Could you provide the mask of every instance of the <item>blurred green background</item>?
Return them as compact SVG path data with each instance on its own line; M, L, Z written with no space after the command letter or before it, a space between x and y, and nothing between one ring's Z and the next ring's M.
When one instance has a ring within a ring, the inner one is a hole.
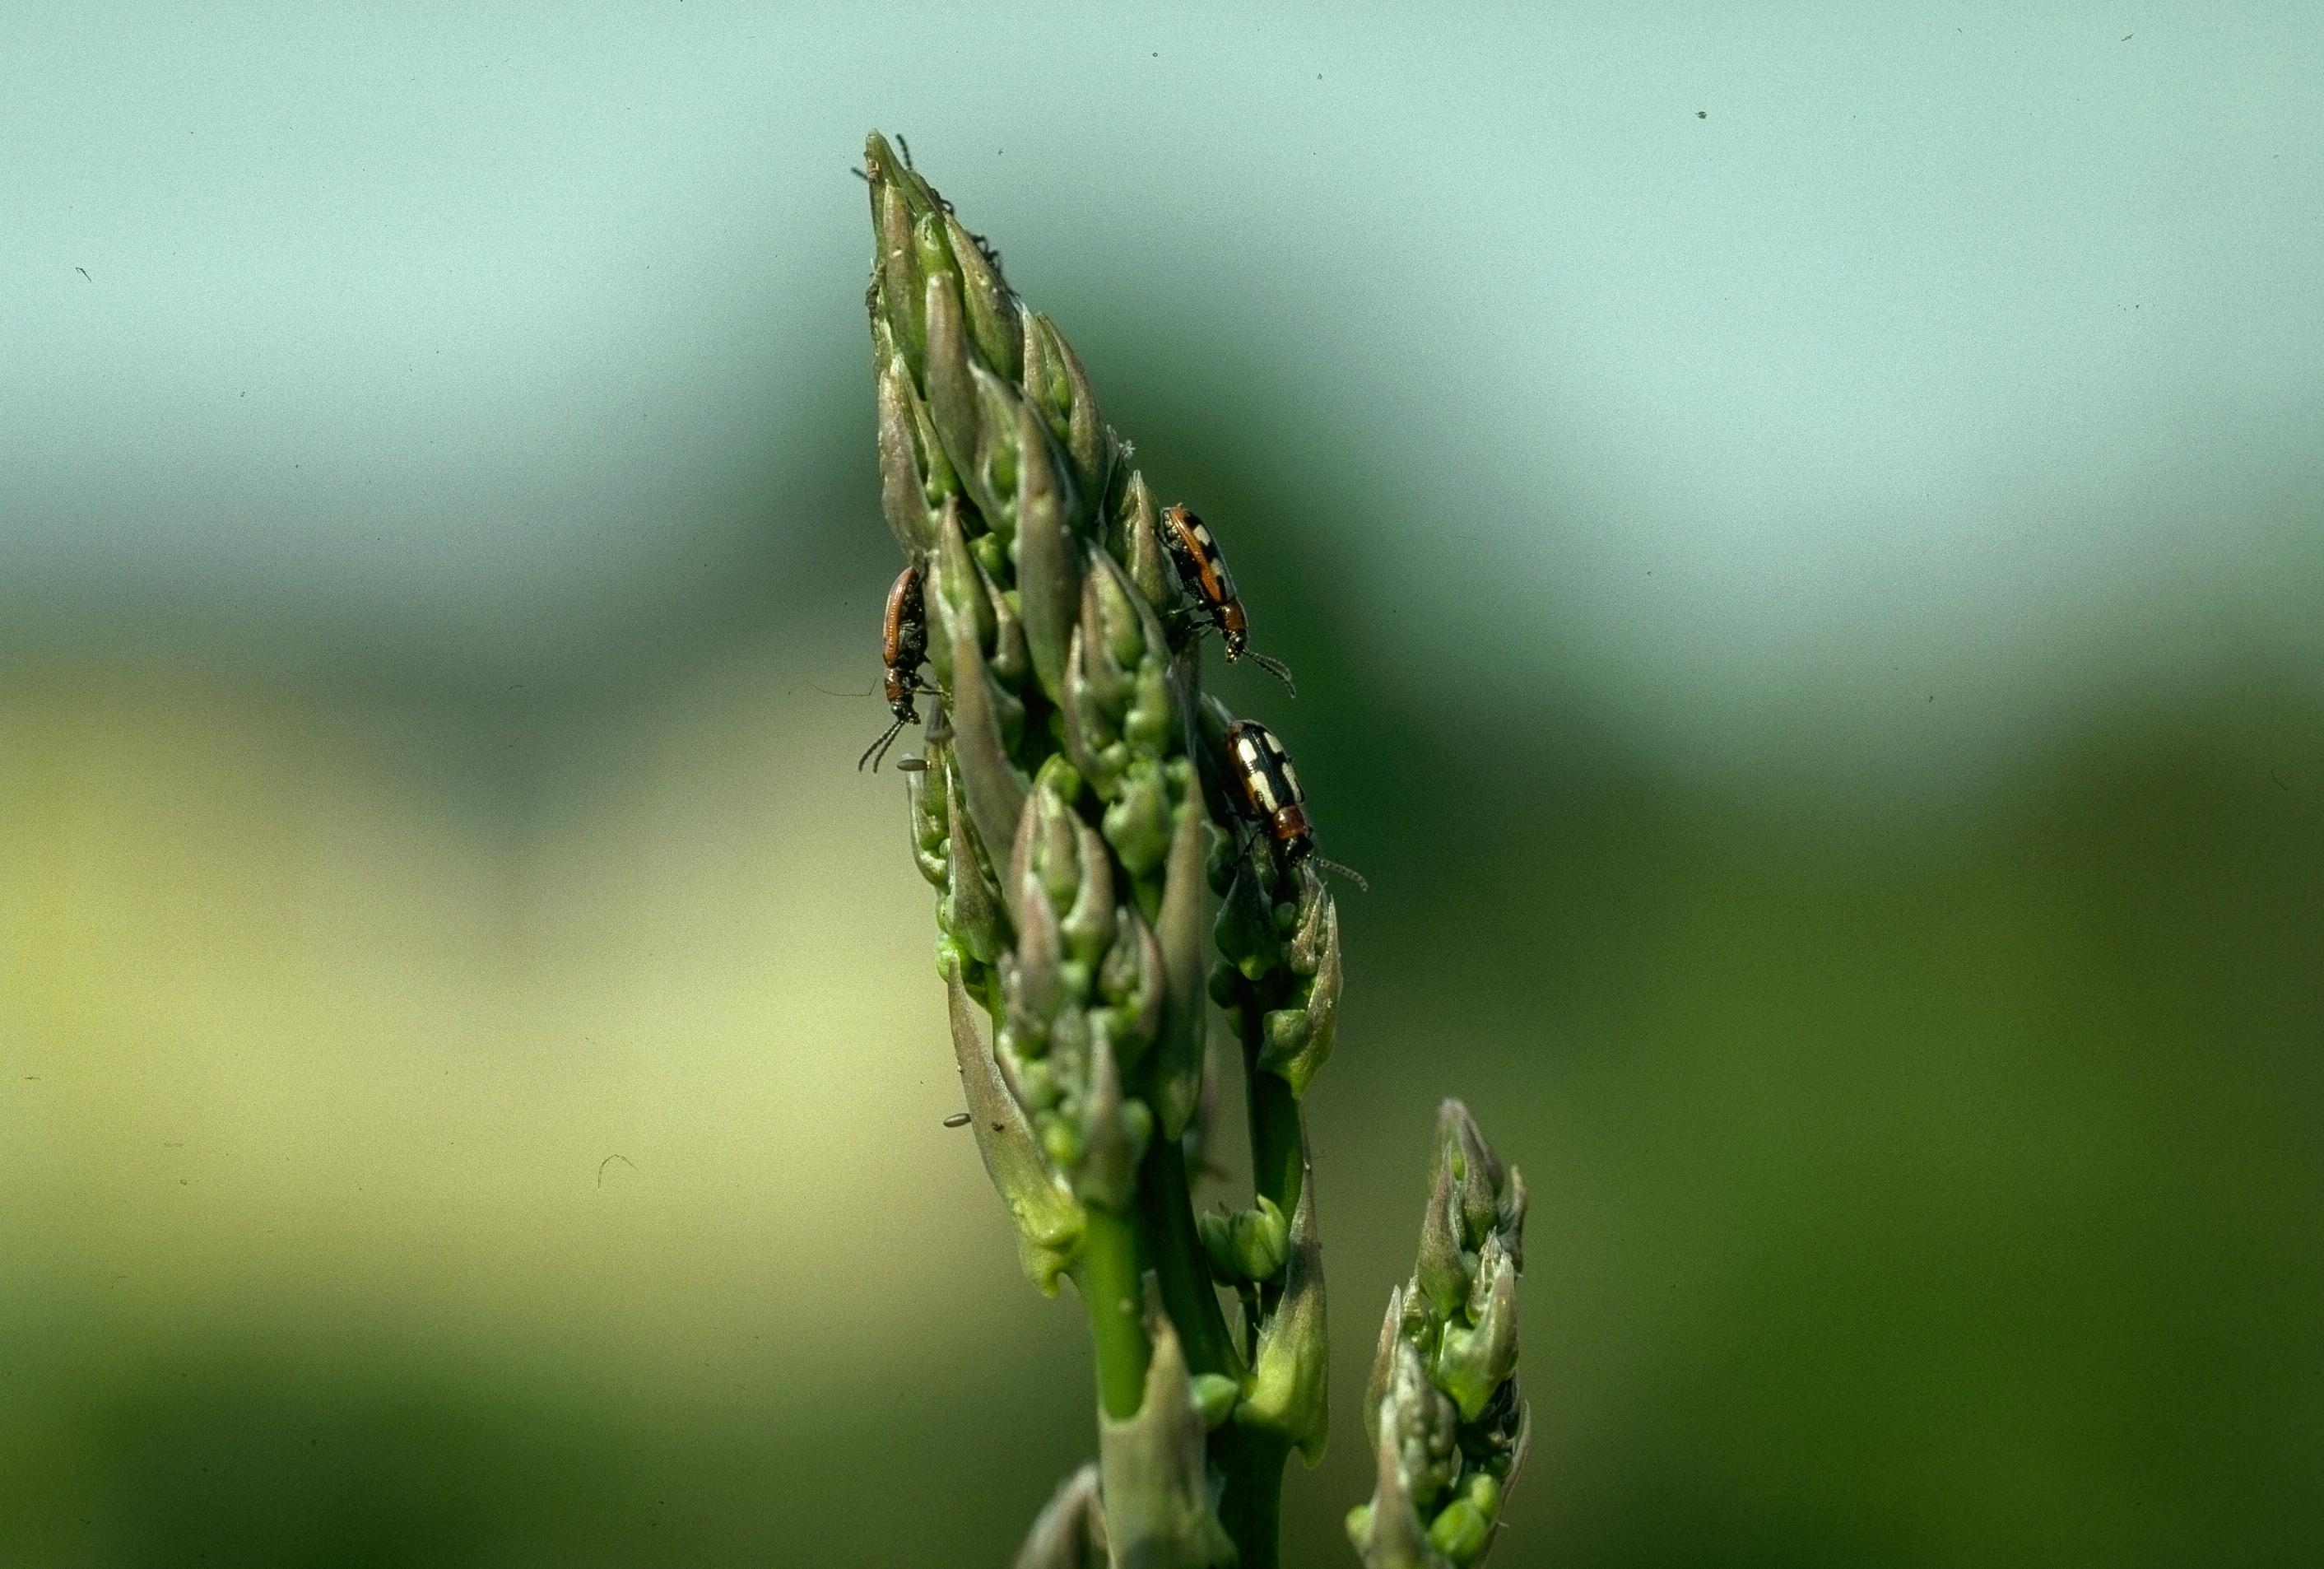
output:
M878 726L875 618L894 564L873 484L861 137L897 132L1078 348L1157 488L1212 519L1297 703L1244 669L1217 678L1296 751L1329 853L1361 868L1341 1050L1314 1094L1340 1420L1324 1465L1288 1479L1292 1562L1350 1563L1337 1518L1370 1485L1354 1408L1379 1304L1409 1264L1436 1096L1465 1095L1536 1193L1524 1314L1539 1438L1499 1565L2297 1564L2324 1558L2324 160L2314 5L1309 7L760 7L677 1L644 7L5 7L0 61L0 1565L1001 1564L1050 1486L1093 1447L1080 1315L1032 1294L964 1134L898 782L851 767Z

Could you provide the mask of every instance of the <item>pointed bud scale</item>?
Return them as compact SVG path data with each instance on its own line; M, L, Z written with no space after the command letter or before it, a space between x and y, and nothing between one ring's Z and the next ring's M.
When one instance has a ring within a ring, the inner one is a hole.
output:
M1368 1441L1377 1445L1379 1431L1379 1405L1386 1396L1395 1363L1395 1352L1404 1325L1405 1304L1403 1287L1392 1288L1388 1308L1376 1344L1375 1356L1370 1371L1363 1404L1363 1416Z
M1122 720L1122 734L1131 748L1157 755L1167 752L1182 734L1176 700L1178 686L1172 673L1172 665L1158 638L1150 647L1154 651L1138 666L1132 679L1132 700Z
M1102 817L1103 833L1125 868L1134 877L1143 879L1163 863L1174 835L1174 813L1160 767L1140 759L1128 771L1119 798L1105 808Z
M876 207L877 196L891 178L888 171L898 162L891 147L884 134L874 129L866 134L863 171Z
M946 232L945 216L940 208L931 207L925 209L915 209L912 223L912 237L916 264L924 278L948 277L959 287L960 272L951 251Z
M1026 316L1024 383L1028 397L1036 403L1055 437L1065 446L1083 493L1094 501L1102 490L1112 455L1109 434L1085 373L1074 351L1047 316L1036 311Z
M1156 609L1129 578L1120 565L1109 558L1108 566L1112 575L1120 584L1122 597L1138 619L1139 638L1148 658L1167 669L1173 665L1167 631ZM1184 716L1177 715L1174 693L1171 709L1171 723L1175 730L1184 725Z
M1296 922L1286 955L1293 973L1305 976L1315 976L1323 967L1327 952L1335 952L1337 944L1336 904L1321 876L1303 877Z
M1224 1569L1235 1560L1235 1547L1217 1519L1205 1459L1204 1417L1194 1402L1184 1352L1168 1319L1157 1313L1149 1318L1152 1355L1138 1414L1126 1419L1100 1415L1102 1491L1107 1532L1116 1564L1130 1569Z
M946 932L964 952L981 964L991 965L1008 949L1013 936L999 894L979 860L964 822L963 793L955 788L947 791L947 881L939 917Z
M978 444L979 404L956 285L948 276L927 279L924 286L927 349L925 368L920 378L927 407L945 454L968 495L990 525L999 504L981 485L981 472L975 460Z
M1440 1158L1434 1168L1433 1190L1425 1210L1414 1279L1440 1318L1455 1313L1468 1293L1472 1262L1463 1255L1458 1231L1458 1203L1450 1160Z
M863 169L876 204L879 193L901 180L905 167L883 134L875 129L866 134Z
M1296 1006L1267 1013L1259 1066L1285 1079L1296 1097L1303 1096L1310 1082L1330 1057L1334 1040L1341 978L1336 907L1325 891L1307 905L1309 916L1301 919L1286 955L1295 974L1305 964L1312 978L1301 989ZM1321 886L1311 878L1311 889Z
M1092 635L1102 639L1104 650L1111 655L1115 665L1126 673L1136 669L1150 651L1164 647L1151 608L1143 605L1110 556L1101 554L1093 558L1090 580L1096 588L1097 625ZM1154 633L1149 640L1149 623Z
M1515 1269L1503 1255L1488 1278L1483 1310L1471 1329L1455 1321L1444 1326L1436 1361L1435 1380L1452 1399L1465 1420L1475 1421L1516 1367L1518 1353Z
M1511 1165L1500 1202L1497 1228L1505 1240L1505 1244L1512 1262L1521 1274L1524 1269L1523 1232L1528 1200L1527 1192L1520 1169Z
M932 549L936 540L927 502L927 475L918 453L908 396L906 370L899 357L881 371L877 383L878 423L877 442L881 481L881 509L897 540L908 557Z
M1039 1042L1047 1040L1050 1028L1072 999L1062 968L1064 956L1056 909L1037 878L1029 875L1018 881L1014 913L1019 933L1010 975L1008 1020L1013 1037L1019 1041Z
M1007 854L1028 793L1028 782L1011 761L1002 734L996 699L975 635L967 626L956 626L953 641L954 672L953 692L954 752L958 780L971 823L989 854Z
M1039 311L1024 312L1022 337L1023 370L1019 379L1028 397L1058 440L1064 440L1068 431L1074 389L1065 365L1061 338L1050 319Z
M1488 1235L1478 1253L1476 1268L1463 1310L1468 1321L1473 1324L1482 1317L1494 1286L1496 1273L1500 1264L1508 1259L1500 1233L1495 1232Z
M1091 1053L1090 1088L1084 1103L1080 1168L1075 1179L1076 1194L1084 1203L1119 1213L1127 1210L1134 1200L1137 1168L1145 1150L1144 1129L1150 1128L1150 1116L1138 1102L1125 1102L1118 1069L1111 1049L1101 1040Z
M1117 932L1103 961L1100 984L1108 1007L1093 1022L1094 1028L1102 1022L1125 1071L1136 1070L1158 1038L1163 1020L1166 981L1158 942L1134 907L1122 907L1116 912Z
M1075 817L1073 825L1077 843L1078 883L1072 892L1072 901L1061 916L1060 926L1068 955L1084 965L1095 966L1112 942L1119 920L1111 862L1103 841L1097 832Z
M1084 577L1078 637L1081 649L1079 675L1083 697L1091 706L1093 718L1102 717L1108 734L1117 732L1121 715L1127 711L1131 694L1130 675L1114 654L1099 586L1105 574L1094 568Z
M1277 1047L1273 1030L1273 1015L1269 1019L1268 1051L1272 1059L1266 1065L1291 1084L1295 1096L1303 1096L1314 1075L1330 1057L1335 1038L1342 971L1336 913L1327 898L1320 953L1314 955L1318 967L1307 986L1298 1012L1301 1023L1295 1041L1286 1030L1285 1042ZM1303 954L1296 940L1289 954L1296 970Z
M1133 586L1157 614L1172 609L1172 595L1165 565L1166 552L1159 532L1158 511L1141 472L1130 474L1121 505L1116 553Z
M1260 1327L1250 1389L1235 1413L1238 1424L1275 1433L1293 1444L1311 1467L1322 1457L1328 1424L1328 1346L1322 1261L1316 1229L1312 1168L1303 1165L1303 1178L1290 1229L1290 1250L1282 1296Z
M899 379L906 411L910 415L916 455L923 475L924 492L931 514L939 513L946 501L962 494L958 475L945 454L925 400L907 375Z
M1065 689L1060 703L1066 753L1101 800L1111 800L1117 792L1120 765L1118 732L1092 693L1084 668L1082 627L1077 623L1070 634L1067 650Z
M1019 404L1020 438L1025 455L1019 500L1017 551L1019 611L1030 661L1044 691L1055 700L1062 697L1067 646L1081 608L1081 548L1067 530L1066 503L1051 466L1048 445L1029 406Z
M1038 876L1049 899L1061 907L1072 900L1081 884L1083 874L1078 832L1080 822L1070 803L1080 791L1079 777L1066 760L1054 756L1045 761L1037 776L1013 836L1010 866L1012 878L1021 879L1029 872Z
M899 456L908 453L917 475L924 506L931 517L930 532L933 539L933 520L947 498L960 494L959 480L944 451L925 402L912 380L910 370L900 350L889 344L883 324L875 334L884 347L874 355L881 399L881 444L883 478L888 475L889 429L905 444Z
M932 564L927 597L941 622L945 638L931 637L931 647L964 629L974 636L982 650L991 650L999 636L999 624L996 596L968 539L964 513L956 501L945 506L938 522L936 560Z
M950 878L948 856L949 836L947 772L949 746L943 742L929 742L925 746L926 769L905 772L915 863L926 881L941 892L947 888Z
M973 342L987 365L1011 382L1020 378L1022 368L1022 341L1017 300L988 262L982 248L954 216L944 214L949 252L961 276L966 320Z
M896 157L884 140L875 132L867 139L866 171L871 178L893 183L905 196L911 212L916 217L942 208L943 203L925 180L905 162Z
M1464 1245L1477 1247L1496 1224L1503 1176L1500 1165L1466 1107L1457 1101L1447 1101L1440 1115L1443 1132L1451 1139Z
M1154 1104L1167 1137L1183 1134L1201 1099L1208 1020L1204 1005L1206 955L1204 938L1204 912L1208 900L1204 853L1205 823L1198 793L1190 792L1178 811L1170 843L1156 933L1167 977L1167 992L1163 1039L1155 1066Z
M947 977L951 1027L958 1066L982 1162L1017 1223L1021 1258L1028 1277L1046 1296L1056 1296L1059 1278L1074 1261L1084 1223L1081 1208L1050 1174L1022 1108L1006 1086L983 1033L981 1012L970 1001L956 972Z
M875 393L875 414L885 419L878 405L883 391L881 383L888 377L890 366L895 366L899 388L910 387L909 368L894 342L884 318L881 313L875 288L867 295L866 303L871 312L872 365ZM884 484L890 470L881 444L881 472ZM880 435L882 425L875 419L875 438ZM908 425L908 410L903 421Z
M1081 516L1090 515L1102 493L1113 457L1111 433L1102 420L1097 401L1079 359L1068 342L1059 334L1056 339L1071 390L1071 411L1063 438L1081 494L1089 498L1089 505L1081 510Z
M878 255L876 277L878 300L892 340L917 380L922 375L927 355L927 328L925 314L926 284L918 266L908 206L901 190L890 183L875 188Z
M1062 1484L1038 1518L1012 1564L1012 1569L1111 1569L1103 1530L1098 1467L1093 1463L1085 1465Z
M952 455L972 497L977 502L992 531L1002 542L1013 545L1018 528L1018 502L1024 457L1019 437L1021 399L1013 386L973 360L970 365L976 424L971 453Z
M989 598L995 613L995 634L986 665L996 682L996 690L1002 702L1003 734L1013 749L1021 735L1025 705L1017 691L1024 686L1030 667L1020 623L1012 596L1002 591L988 574Z

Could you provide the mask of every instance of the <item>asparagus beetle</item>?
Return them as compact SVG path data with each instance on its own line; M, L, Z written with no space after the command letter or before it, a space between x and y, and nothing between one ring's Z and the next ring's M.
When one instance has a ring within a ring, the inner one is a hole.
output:
M1173 503L1163 511L1163 540L1180 579L1199 603L1197 614L1208 618L1201 624L1219 630L1228 661L1234 662L1246 656L1280 679L1296 695L1296 686L1287 669L1279 661L1248 650L1248 620L1231 577L1213 536L1203 521L1182 503Z
M876 773L881 761L906 724L918 723L917 695L934 691L919 679L918 671L927 654L927 638L922 568L917 560L905 568L889 592L883 617L882 651L884 668L883 693L894 720L858 761L859 771L869 762Z
M1229 727L1223 740L1234 802L1240 813L1260 828L1293 867L1312 860L1322 869L1337 872L1368 891L1368 882L1352 870L1315 854L1312 825L1304 806L1304 794L1288 755L1272 732L1256 721L1237 718Z

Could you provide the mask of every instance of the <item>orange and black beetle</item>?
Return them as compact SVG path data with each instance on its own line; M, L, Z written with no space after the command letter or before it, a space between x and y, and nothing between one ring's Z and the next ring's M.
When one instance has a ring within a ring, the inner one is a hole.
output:
M1203 624L1218 629L1230 663L1248 656L1296 692L1290 673L1279 661L1248 650L1248 621L1232 578L1213 536L1201 519L1181 503L1173 503L1162 512L1163 540L1182 583L1198 602L1198 614L1208 617Z
M1362 889L1369 885L1351 869L1314 854L1312 824L1305 809L1304 794L1287 752L1271 732L1257 721L1238 718L1228 728L1223 741L1235 807L1243 816L1260 827L1291 866L1312 859L1322 868L1343 874Z
M882 637L884 672L883 693L894 716L892 723L859 759L859 771L868 761L876 772L879 763L905 725L918 722L916 696L932 690L918 679L918 670L927 656L927 637L922 568L917 561L906 567L890 590L884 612Z

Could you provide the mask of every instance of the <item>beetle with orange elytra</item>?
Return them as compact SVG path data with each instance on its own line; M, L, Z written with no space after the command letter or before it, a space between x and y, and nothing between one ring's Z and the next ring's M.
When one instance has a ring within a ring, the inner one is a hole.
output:
M882 625L883 696L890 707L894 721L859 759L859 771L869 762L875 772L890 747L906 725L919 722L916 697L936 690L920 680L918 671L927 657L927 641L923 569L917 560L904 568L887 596Z
M1219 546L1204 521L1182 503L1171 503L1162 513L1162 539L1182 584L1198 603L1194 614L1198 630L1218 630L1226 657L1232 663L1247 656L1282 681L1296 696L1296 684L1283 663L1248 649L1248 618Z
M1312 861L1319 869L1339 873L1367 891L1370 884L1355 871L1316 854L1303 790L1286 749L1266 726L1250 719L1236 719L1228 726L1223 740L1231 798L1239 815L1258 827L1281 854L1286 865L1296 868Z

